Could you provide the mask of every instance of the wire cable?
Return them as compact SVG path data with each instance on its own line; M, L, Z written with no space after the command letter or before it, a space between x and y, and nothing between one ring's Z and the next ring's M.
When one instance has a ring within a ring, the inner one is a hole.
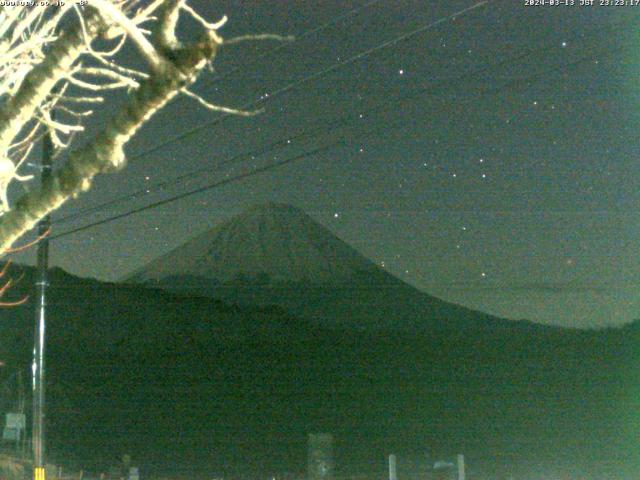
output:
M217 181L195 189L137 208L94 222L76 228L50 237L50 240L54 240L123 218L171 203L184 198L248 178L271 170L327 151L336 146L348 144L344 141L329 144L280 161L239 174L233 177ZM526 82L537 81L546 76L551 70L539 71L531 77L522 78L516 81L510 81L502 86L481 91L475 97L490 94L502 93L506 90L513 88ZM562 65L561 68L568 68L592 59L594 53L569 64ZM382 125L385 132L403 123L405 119L401 119L401 121L391 125ZM365 136L369 136L379 132L372 130L365 132ZM612 50L615 51L623 49L621 48ZM556 67L553 71L559 70Z
M122 218L170 203L199 193L250 177L287 164L325 151L337 144L335 143L309 151L304 153L263 167L257 168L251 171L198 188L184 193L137 208L109 218L105 219L59 234L51 236L49 240L60 238L100 225Z
M252 100L237 108L241 110L248 110L273 99L300 86L315 80L364 58L378 51L396 44L441 24L453 18L459 17L487 4L494 0L484 0L475 4L408 32L388 40L344 60L312 74L292 82L256 100ZM210 121L181 133L148 149L128 157L131 160L138 159L149 155L167 146L185 139L204 129L221 123L234 115L226 113L221 115Z
M541 47L525 49L521 52L499 61L459 75L453 78L444 79L408 93L398 95L391 100L387 99L379 102L365 111L367 115L378 113L393 107L398 103L413 99L430 92L443 85L451 89L455 84L480 75L525 59L534 55L546 53L548 50L556 48L555 42L548 42L548 44ZM330 129L343 125L356 118L358 114L349 112L328 122L319 123L298 133L281 138L269 144L235 155L220 162L215 168L234 163L244 158L254 158L288 146L300 139L325 133ZM154 184L95 206L87 208L54 221L55 224L65 223L102 210L118 204L137 199L153 192L161 191L168 187L173 186L204 173L214 173L211 167L204 167L168 180ZM514 79L513 82L518 83L520 79ZM605 28L617 28L618 25Z

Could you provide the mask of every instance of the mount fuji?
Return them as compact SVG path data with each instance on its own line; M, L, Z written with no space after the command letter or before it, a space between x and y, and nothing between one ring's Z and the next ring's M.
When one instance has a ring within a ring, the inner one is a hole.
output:
M212 297L240 305L279 306L295 315L325 326L406 330L510 327L524 323L504 320L438 299L416 289L385 271L298 208L286 204L268 203L250 209L197 236L134 272L124 281L158 287L177 293Z

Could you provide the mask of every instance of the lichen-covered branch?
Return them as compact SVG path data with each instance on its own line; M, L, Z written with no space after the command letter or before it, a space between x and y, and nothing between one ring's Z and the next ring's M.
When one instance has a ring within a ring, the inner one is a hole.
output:
M136 44L155 69L162 59L156 48L144 37L149 33L139 26L153 20L152 14L168 0L155 0L143 8L136 8L147 0L96 0L82 9L74 2L67 2L62 6L24 5L0 9L0 168L0 216L9 210L6 188L17 176L11 176L17 169L17 148L48 131L51 135L58 151L69 147L77 132L82 130L82 118L93 113L87 109L83 115L72 113L62 103L77 101L94 103L103 100L99 93L109 90L138 88L138 78L146 78L148 74L123 67L112 59L129 39ZM92 44L98 38L108 41L114 40L116 45L107 46L108 50L97 51ZM52 121L54 110L76 125L70 125L66 121ZM64 94L70 84L72 95ZM76 16L65 16L67 12L75 12ZM87 93L78 95L79 90Z
M58 82L67 76L72 66L84 51L85 35L79 25L68 29L50 44L50 49L42 62L32 68L22 81L16 93L0 106L0 152L6 152L14 139L22 129L32 118L37 109L44 103L47 97ZM91 36L97 35L103 23L97 11L89 9L85 19L86 33Z
M258 113L225 107L206 100L189 89L205 67L210 65L223 40L216 31L228 20L226 16L216 22L208 22L183 0L94 0L82 9L72 2L63 10L40 9L0 10L0 256L9 253L14 242L42 219L69 199L88 189L96 175L120 169L125 165L125 146L141 127L160 109L179 94L186 95L207 109L246 116ZM12 181L28 181L31 177L18 174L18 169L29 153L31 144L48 131L56 150L54 158L61 152L69 152L64 163L38 188L33 188L10 205L7 190ZM127 95L122 106L95 137L86 139L81 147L70 146L74 136L87 135L82 123L94 111L86 105L96 106L107 100L104 91L125 88ZM185 45L177 38L176 30L181 14L191 17L204 30L198 42ZM118 63L119 51L130 41L148 64L147 71L128 68ZM284 39L277 36L263 35L255 39ZM246 40L251 37L238 37L231 44ZM61 22L65 11L71 13Z
M66 163L50 177L41 188L30 192L18 199L13 208L0 217L0 254L6 252L21 235L35 226L40 219L60 206L67 200L89 188L93 179L97 174L122 168L125 162L124 147L134 134L162 107L184 89L193 83L201 71L214 57L223 40L212 30L206 30L199 42L185 47L179 47L163 54L163 60L149 77L141 81L139 86L120 110L97 136L82 147L70 153ZM169 38L170 34L165 34L163 38Z

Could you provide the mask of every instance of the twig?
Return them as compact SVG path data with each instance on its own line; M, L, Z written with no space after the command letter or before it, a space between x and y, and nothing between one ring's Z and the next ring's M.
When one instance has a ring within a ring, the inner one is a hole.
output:
M200 96L192 92L185 88L181 90L185 95L196 100L199 103L206 108L213 111L218 111L235 115L248 117L257 115L264 112L264 109L260 109L251 111L240 110L213 104L207 101Z
M240 43L248 41L255 41L270 40L286 42L290 42L295 40L295 37L290 35L288 36L283 36L275 34L270 34L245 35L234 37L230 39L224 41L224 45L231 45Z

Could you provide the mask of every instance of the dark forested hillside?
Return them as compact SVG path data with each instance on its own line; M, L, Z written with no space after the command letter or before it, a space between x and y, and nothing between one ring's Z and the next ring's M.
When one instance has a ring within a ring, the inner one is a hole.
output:
M77 278L55 269L51 276L50 319L48 325L48 432L52 457L73 460L87 468L103 468L122 453L130 452L146 471L173 471L206 476L237 473L256 474L304 471L306 433L327 430L336 435L338 467L341 474L381 471L387 453L444 455L462 451L477 471L529 471L537 465L554 465L557 470L578 472L588 478L638 467L638 388L640 384L638 323L619 330L576 331L545 327L525 322L506 322L501 328L464 330L444 328L415 332L321 328L276 308L236 307L206 298L184 297L138 286L112 284ZM33 314L33 304L0 311L2 334L1 351L6 382L17 368L29 371ZM12 276L22 269L26 276L18 286L27 288L32 270L15 266ZM22 295L19 287L11 295Z

